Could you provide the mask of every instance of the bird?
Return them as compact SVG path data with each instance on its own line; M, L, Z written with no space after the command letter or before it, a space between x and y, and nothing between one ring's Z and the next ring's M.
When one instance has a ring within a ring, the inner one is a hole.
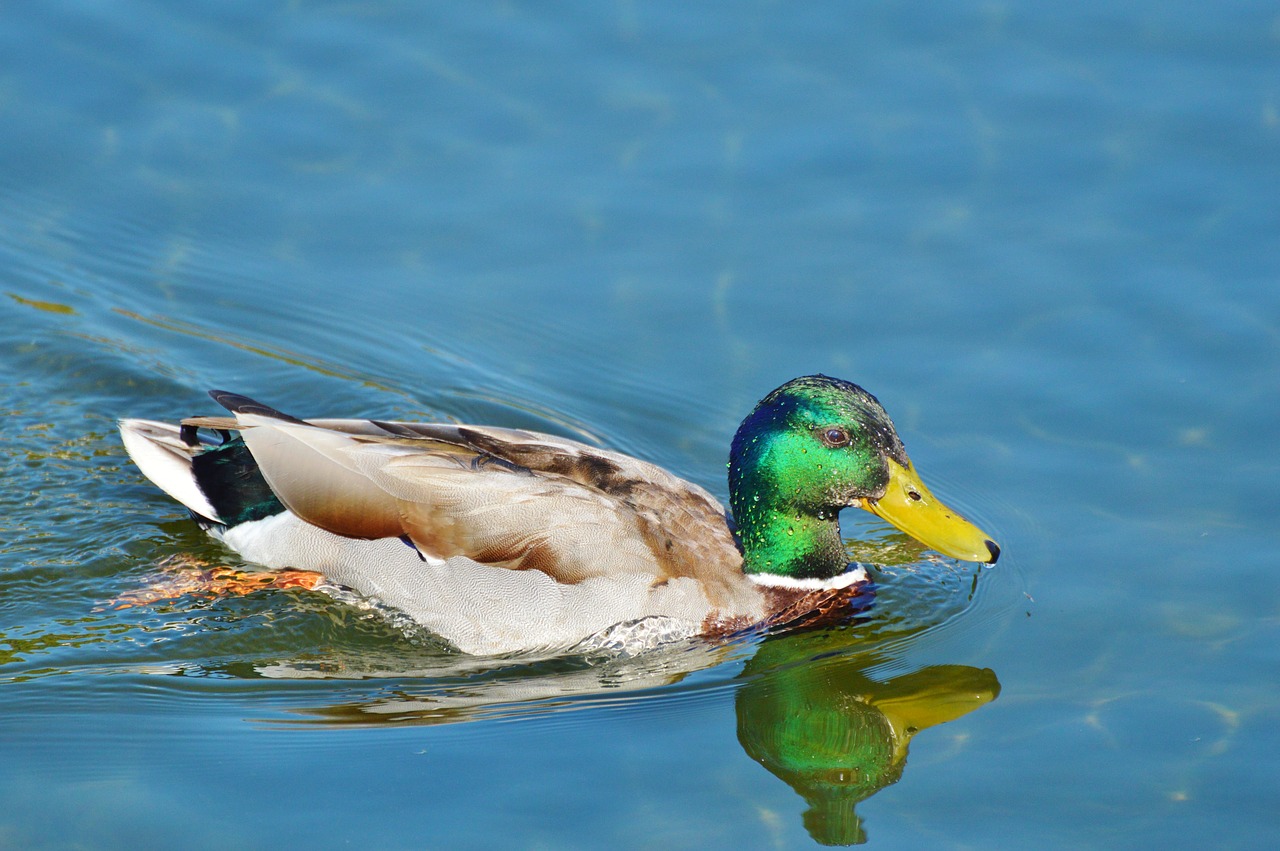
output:
M731 443L728 466L729 511L710 492L652 463L556 435L503 427L352 419L300 419L238 394L215 390L209 395L233 416L192 416L175 424L137 418L118 421L124 447L146 478L184 506L201 527L247 561L272 570L314 571L328 583L403 613L463 654L494 655L570 650L637 652L677 641L840 617L866 598L869 578L863 566L850 562L838 527L841 508L864 508L937 552L961 560L994 564L1001 550L990 536L932 495L915 470L886 410L873 395L852 382L819 374L791 379L766 395L743 420Z

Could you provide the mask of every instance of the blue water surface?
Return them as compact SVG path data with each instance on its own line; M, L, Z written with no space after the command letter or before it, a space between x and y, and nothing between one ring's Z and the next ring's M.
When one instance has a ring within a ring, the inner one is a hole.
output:
M1280 829L1280 483L1275 447L1280 397L1280 14L1264 2L738 4L273 2L209 4L52 0L0 8L0 394L5 484L0 499L0 848L796 848L864 842L876 848L1269 848ZM561 433L650 459L725 497L724 462L736 423L773 386L814 371L856 380L884 402L926 482L1000 541L1005 553L993 570L932 557L862 517L844 517L852 555L878 564L876 609L846 629L680 647L641 658L465 659L375 607L295 590L112 607L187 563L239 565L127 462L113 421L215 413L208 387L241 391L298 415L478 421Z

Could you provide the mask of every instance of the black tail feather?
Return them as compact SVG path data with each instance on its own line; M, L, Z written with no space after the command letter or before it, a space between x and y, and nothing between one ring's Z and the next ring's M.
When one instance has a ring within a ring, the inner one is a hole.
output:
M309 425L305 421L279 411L246 396L214 389L209 391L209 395L219 404L231 412L266 416L294 424Z

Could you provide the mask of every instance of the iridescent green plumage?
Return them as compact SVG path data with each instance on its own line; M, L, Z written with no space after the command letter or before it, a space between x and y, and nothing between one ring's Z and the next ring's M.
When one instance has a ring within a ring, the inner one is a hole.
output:
M222 525L231 526L275 516L286 509L270 489L242 438L237 436L227 440L219 446L211 446L192 456L191 463L195 479L215 510Z
M749 573L825 579L844 571L848 562L839 532L838 511L884 495L890 479L889 459L906 468L910 463L891 421L876 398L853 383L817 374L791 380L764 398L742 424L733 441L729 465L729 486L731 506L744 552L744 569Z

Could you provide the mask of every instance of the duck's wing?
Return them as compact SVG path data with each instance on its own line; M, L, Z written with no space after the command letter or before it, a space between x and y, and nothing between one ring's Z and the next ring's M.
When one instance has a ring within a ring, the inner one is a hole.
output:
M417 424L363 420L298 420L241 396L215 392L214 397L235 414L235 418L192 418L185 425L239 430L272 490L293 513L335 534L361 538L405 537L427 558L442 559L462 555L484 564L543 571L561 582L575 583L594 576L622 572L650 573L656 581L690 575L713 587L740 577L741 558L726 523L723 507L706 491L646 462L560 437L519 430L446 424Z

